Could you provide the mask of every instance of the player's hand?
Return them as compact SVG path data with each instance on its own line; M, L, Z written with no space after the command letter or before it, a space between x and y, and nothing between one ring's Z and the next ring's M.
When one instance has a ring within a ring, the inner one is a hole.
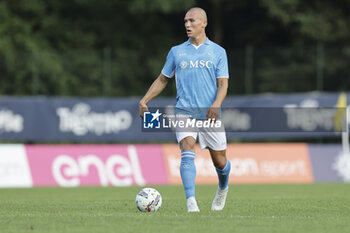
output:
M142 119L143 119L143 113L146 111L148 111L148 107L145 103L141 102L139 102L139 114Z
M208 120L211 120L211 118L214 122L218 119L219 115L219 109L220 108L216 107L211 106L207 111L207 115L206 116Z

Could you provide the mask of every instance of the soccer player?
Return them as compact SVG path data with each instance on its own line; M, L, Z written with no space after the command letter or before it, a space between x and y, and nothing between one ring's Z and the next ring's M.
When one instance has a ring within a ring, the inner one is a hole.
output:
M177 100L175 110L182 110L187 113L191 113L191 109L207 109L204 113L206 119L219 120L220 111L219 110L227 94L228 82L229 75L226 52L222 47L208 39L206 35L205 29L207 25L207 16L205 11L201 8L195 7L187 11L184 20L185 28L189 39L185 42L177 46L172 47L168 54L165 64L161 72L139 103L139 108L140 116L143 117L143 112L148 110L147 103L159 94L164 89L171 78L175 76L177 89ZM210 155L217 172L219 182L217 192L210 208L215 211L222 210L225 205L228 188L228 182L231 166L230 161L226 159L226 135L224 130L220 131L200 131L190 132L177 130L176 135L181 151L181 159L180 172L187 200L187 206L188 212L200 212L195 197L195 184L196 170L194 161L195 157L195 147L197 136L201 149L209 149ZM196 116L195 119L203 119L203 116Z

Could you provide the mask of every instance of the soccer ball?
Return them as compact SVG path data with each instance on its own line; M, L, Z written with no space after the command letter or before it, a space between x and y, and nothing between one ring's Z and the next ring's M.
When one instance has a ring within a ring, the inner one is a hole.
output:
M135 202L138 209L143 212L153 212L158 211L162 204L162 199L161 195L157 190L153 188L147 187L148 188L144 188L137 194Z

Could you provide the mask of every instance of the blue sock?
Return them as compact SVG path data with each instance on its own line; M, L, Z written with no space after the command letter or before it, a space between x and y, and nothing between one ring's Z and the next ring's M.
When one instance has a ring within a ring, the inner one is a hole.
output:
M229 160L226 160L226 164L224 168L222 169L216 168L217 174L218 174L219 182L219 187L222 189L224 189L228 187L229 176L231 168L231 164Z
M192 196L195 196L195 187L196 169L194 161L195 157L195 152L193 151L182 151L181 154L181 158L180 173L186 196L186 198L188 198Z

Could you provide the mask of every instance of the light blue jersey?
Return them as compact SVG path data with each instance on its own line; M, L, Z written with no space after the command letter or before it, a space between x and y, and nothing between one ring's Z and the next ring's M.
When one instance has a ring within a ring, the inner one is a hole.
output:
M176 108L187 110L191 108L195 109L202 108L209 108L215 100L217 92L217 78L229 78L227 57L224 49L220 46L208 39L203 44L196 48L189 40L177 46L172 47L168 54L166 62L162 70L162 74L169 78L176 76L177 96ZM197 115L192 112L191 115ZM206 118L203 116L199 118Z

